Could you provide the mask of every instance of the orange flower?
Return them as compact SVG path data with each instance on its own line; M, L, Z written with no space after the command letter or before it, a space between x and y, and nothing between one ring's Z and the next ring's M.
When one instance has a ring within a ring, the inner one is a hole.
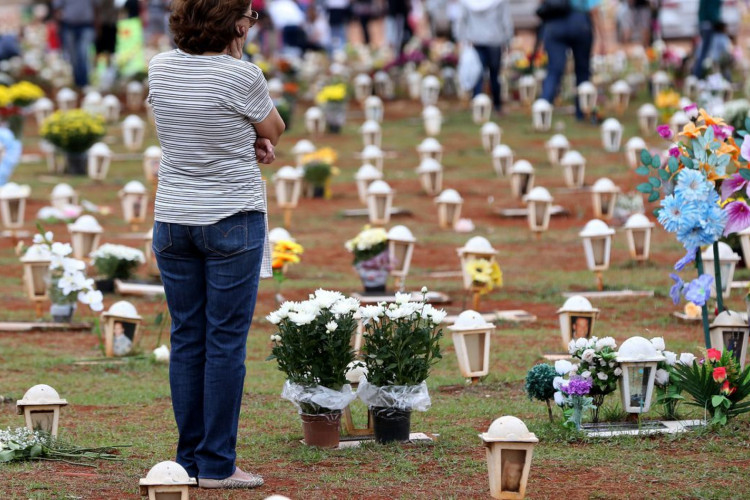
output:
M706 125L697 126L691 121L686 124L683 129L678 135L687 137L692 138L696 138L701 135L704 130L706 129Z
M709 181L714 181L728 177L727 173L726 175L718 175L714 167L706 163L700 163L700 169L704 171Z
M297 94L299 90L299 86L297 83L293 82L286 82L283 86L283 92L287 94L295 95Z
M703 120L706 125L716 125L721 127L726 125L722 118L718 117L713 117L707 113L704 109L700 109L699 112L700 116Z
M274 269L274 270L283 268L284 262L283 260L274 258L272 261L272 269Z

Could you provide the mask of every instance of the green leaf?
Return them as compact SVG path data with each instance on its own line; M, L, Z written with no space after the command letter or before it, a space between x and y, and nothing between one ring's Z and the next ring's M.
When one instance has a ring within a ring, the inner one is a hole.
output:
M668 181L670 177L670 173L668 171L664 170L659 170L658 173L660 178L664 181Z
M667 163L670 172L673 173L677 170L679 166L679 162L677 158L670 156Z
M163 312L159 312L156 316L154 320L154 325L161 325L162 322L164 317L164 313Z
M660 179L656 177L652 177L650 178L649 179L649 183L656 188L659 188L661 185L662 184Z
M12 450L4 450L0 451L0 462L9 462L13 460L15 456L15 452Z
M648 150L644 148L644 149L641 150L640 157L641 161L644 165L648 165L651 164L652 159L651 155Z
M739 170L739 173L743 179L748 180L750 180L750 169L744 168Z
M652 168L659 168L661 165L661 161L658 155L654 155L651 160L651 164Z
M750 130L750 117L746 117L744 122L745 128L746 130Z
M722 405L722 404L726 398L724 396L720 395L714 395L711 400L712 406L715 407Z
M30 450L30 457L33 458L40 456L41 456L42 452L42 445L38 443L37 442Z
M648 198L648 202L654 202L658 200L659 198L659 192L657 191L652 191L649 196Z
M648 183L643 183L638 185L636 189L640 192L645 193L650 193L653 191L653 187L651 183L647 182Z
M636 167L635 173L639 175L649 175L650 171L648 167L642 165L637 168Z

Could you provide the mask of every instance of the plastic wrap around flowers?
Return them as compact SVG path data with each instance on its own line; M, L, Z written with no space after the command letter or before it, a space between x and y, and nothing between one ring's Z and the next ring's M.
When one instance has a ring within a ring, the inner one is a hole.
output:
M12 132L9 129L0 127L0 148L3 152L0 156L0 185L4 185L9 179L20 159L22 150L22 145L20 141L16 139Z
M304 409L310 406L328 409L328 410L339 411L347 407L358 395L352 391L351 385L345 384L340 391L318 385L314 386L307 386L294 383L287 380L284 384L281 395L281 397L290 401L297 407L300 413L305 413Z
M431 405L431 400L426 383L424 380L421 384L412 386L387 386L379 387L368 383L364 375L360 380L356 395L370 408L378 407L391 408L395 408L400 410L417 411L427 411Z

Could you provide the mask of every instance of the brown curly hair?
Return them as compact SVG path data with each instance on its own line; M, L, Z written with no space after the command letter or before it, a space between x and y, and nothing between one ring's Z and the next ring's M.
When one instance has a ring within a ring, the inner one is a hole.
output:
M235 24L247 11L251 4L251 0L173 0L171 6L171 12L169 20L169 27L173 35L175 43L181 50L193 54L201 54L205 52L223 52L237 35L235 31Z

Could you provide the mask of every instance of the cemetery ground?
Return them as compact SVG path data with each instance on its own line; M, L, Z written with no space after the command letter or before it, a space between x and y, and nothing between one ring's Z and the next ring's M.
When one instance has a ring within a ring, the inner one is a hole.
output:
M321 450L301 445L302 429L295 407L279 397L284 378L268 357L273 329L263 317L275 308L276 282L263 280L248 343L247 372L237 448L239 466L264 476L266 485L251 491L190 490L193 499L263 498L276 492L294 499L341 498L489 498L485 451L478 436L497 416L515 415L541 440L535 449L527 492L528 498L750 498L750 418L745 415L718 429L704 429L676 435L587 440L560 426L561 412L554 407L555 423L549 423L543 402L529 401L523 390L525 373L547 353L562 351L556 310L564 303L563 292L593 290L597 282L586 266L578 231L593 217L589 192L565 190L561 169L549 165L543 145L552 133L534 132L528 110L512 106L500 121L503 143L511 146L517 159L528 159L536 169L536 185L547 187L569 215L552 219L550 230L537 240L527 228L526 218L500 218L496 210L524 206L511 198L508 178L497 178L465 103L440 103L446 119L438 139L444 147L444 188L455 188L465 200L462 213L477 225L471 234L439 229L434 201L421 191L414 169L419 165L415 146L424 138L418 102L386 102L383 138L385 180L396 190L394 205L410 210L411 215L392 218L391 225L406 224L418 240L406 289L427 288L450 295L449 313L457 313L471 305L462 288L456 251L473 235L485 235L497 250L505 285L482 298L480 310L523 309L537 316L535 323L500 322L492 338L490 374L474 386L466 383L458 369L449 331L444 329L443 356L428 380L433 407L412 414L412 430L435 435L434 443L384 446L368 443L357 449ZM139 498L138 481L154 463L174 458L176 430L171 411L167 366L150 361L149 352L168 339L168 324L157 326L154 318L166 308L162 297L128 297L144 318L139 357L103 360L96 331L0 333L0 395L17 400L34 384L47 383L70 402L61 412L60 436L82 446L123 445L122 462L100 462L93 468L57 462L16 463L0 465L0 498ZM311 138L317 147L330 146L339 153L340 175L333 180L332 199L305 199L293 213L290 233L305 249L301 264L291 267L280 293L289 300L301 300L318 287L352 293L362 288L343 243L358 232L367 219L342 217L344 209L360 208L353 179L362 142L357 130L363 119L357 103L352 103L344 133ZM699 322L685 323L670 315L682 306L673 306L668 296L671 266L683 253L678 243L658 226L654 230L650 262L637 264L629 259L624 231L616 226L611 269L604 272L605 289L654 290L654 297L591 300L601 312L594 334L615 337L619 344L630 336L664 337L669 351L699 353L704 337ZM144 180L140 156L113 162L107 181L50 176L42 159L20 164L11 180L32 186L27 228L57 182L68 182L87 200L112 209L110 216L96 215L105 230L102 241L142 247L122 219L117 192L130 179ZM630 195L641 180L626 165L624 152L604 153L597 126L557 114L553 120L587 160L586 185L605 175ZM10 238L0 240L1 320L32 320L35 310L22 291L22 269ZM305 135L300 108L292 127L281 140L275 165L262 167L266 178L294 160L288 150ZM0 403L0 428L24 424L13 402ZM622 419L619 390L606 398L602 415L605 420ZM645 94L623 116L624 140L639 134L634 113ZM39 153L33 120L27 126L24 153ZM282 216L269 189L270 227L281 226ZM735 290L726 304L729 309L744 310L744 290ZM113 152L125 153L117 126L108 129ZM687 418L703 418L702 410L682 404L679 413ZM74 320L93 322L95 314L80 304ZM48 226L58 240L69 240L64 224ZM750 271L742 267L734 279L750 280ZM644 419L658 419L659 409L655 404ZM157 143L152 125L144 147ZM656 137L643 137L650 146L661 148ZM363 422L364 408L355 408L355 420ZM107 294L105 308L121 298ZM75 361L94 359L104 362L75 365ZM436 272L454 272L448 277L437 277Z

